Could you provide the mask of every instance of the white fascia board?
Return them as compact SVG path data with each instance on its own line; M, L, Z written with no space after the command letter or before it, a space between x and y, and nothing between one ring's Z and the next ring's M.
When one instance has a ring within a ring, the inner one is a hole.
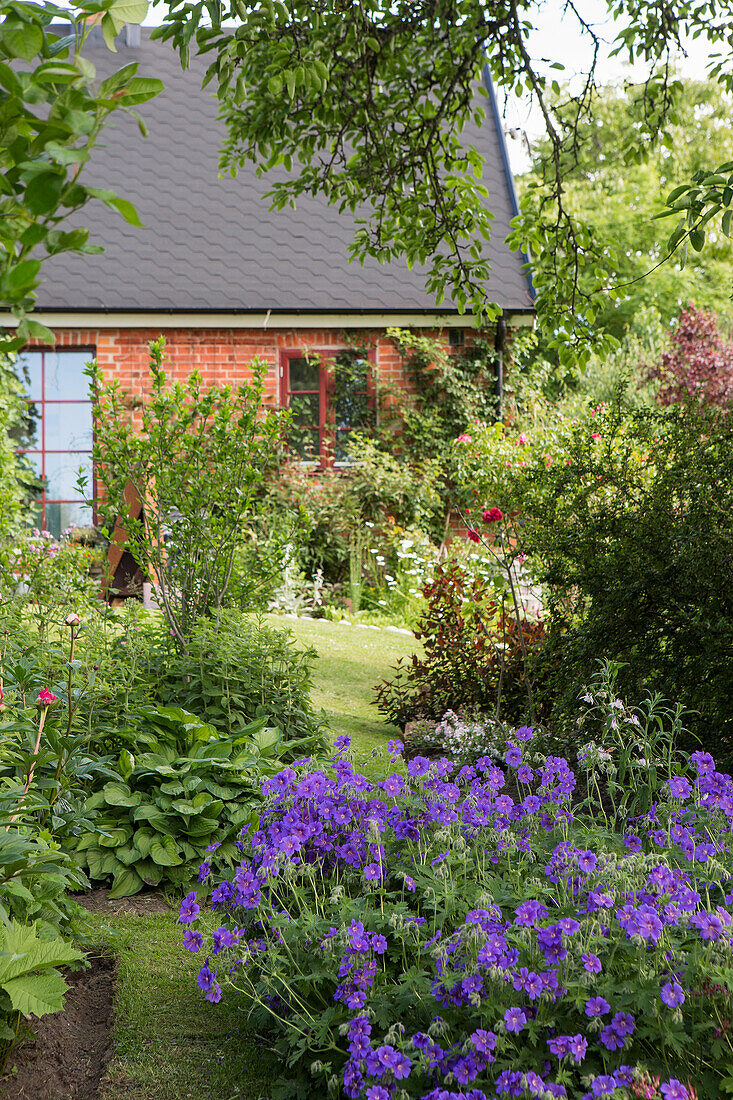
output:
M99 330L114 329L248 329L252 330L313 329L383 329L389 327L412 328L472 328L470 315L442 314L327 314L272 313L268 311L248 314L236 313L176 313L142 312L138 313L118 312L34 312L31 316L52 330L75 329ZM509 326L535 326L534 313L508 313L504 317ZM14 328L18 320L11 315L0 313L0 328Z

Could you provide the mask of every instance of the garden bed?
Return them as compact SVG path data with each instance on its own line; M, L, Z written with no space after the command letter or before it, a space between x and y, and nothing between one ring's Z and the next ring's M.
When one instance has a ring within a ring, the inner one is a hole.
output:
M98 1096L100 1083L111 1055L111 1035L116 977L116 964L113 956L101 953L90 958L91 968L67 976L70 986L63 1011L43 1018L35 1023L34 1035L17 1050L11 1060L10 1072L0 1083L4 1100L93 1100Z

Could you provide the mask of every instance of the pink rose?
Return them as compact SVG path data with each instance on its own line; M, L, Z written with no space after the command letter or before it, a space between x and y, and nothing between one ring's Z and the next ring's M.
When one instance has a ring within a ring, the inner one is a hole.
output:
M492 523L501 521L503 517L503 512L497 507L492 507L491 509L482 511L482 518L485 523Z
M461 443L472 443L472 438L468 433L464 433L457 437L456 442Z

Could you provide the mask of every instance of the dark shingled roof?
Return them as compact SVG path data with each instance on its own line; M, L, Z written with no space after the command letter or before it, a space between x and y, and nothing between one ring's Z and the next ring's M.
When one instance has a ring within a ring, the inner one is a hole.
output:
M425 292L422 272L395 261L389 265L348 263L347 247L353 236L353 221L318 197L299 198L297 209L271 213L262 197L269 185L246 166L235 178L218 176L218 160L224 125L217 121L217 102L210 88L200 89L204 63L195 57L185 73L170 45L150 40L149 29L142 28L139 47L129 46L124 31L118 40L118 54L109 53L95 31L85 50L102 77L132 60L139 62L138 75L161 77L166 87L162 94L140 108L150 133L143 139L133 118L119 115L110 122L84 171L87 183L112 189L135 204L145 229L130 227L119 215L93 200L75 219L90 228L90 241L105 246L101 255L62 255L45 260L36 309L50 311L212 311L403 312L436 310L435 301ZM501 134L490 108L480 133L471 136L487 157L484 179L495 218L489 252L492 268L490 295L507 311L529 311L532 306L528 281L521 269L523 258L503 244L516 206Z

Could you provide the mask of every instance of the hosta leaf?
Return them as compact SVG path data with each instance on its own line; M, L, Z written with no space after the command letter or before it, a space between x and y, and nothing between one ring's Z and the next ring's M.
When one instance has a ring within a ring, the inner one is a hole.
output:
M151 845L155 837L155 833L148 829L144 828L140 828L135 830L133 834L133 844L141 856L146 859L149 856Z
M115 876L112 888L107 896L111 899L114 899L131 895L138 892L142 889L143 883L142 879L135 869L131 867L128 867Z
M100 832L98 840L99 844L102 848L116 848L127 843L132 834L132 829L129 827L120 827L112 829L105 829L104 833Z
M163 878L165 873L164 869L159 867L150 859L145 859L138 863L135 868L136 871L147 885L157 886Z
M135 808L139 806L142 800L142 795L138 792L133 793L125 784L111 782L105 785L103 789L104 800L110 806Z
M115 856L121 863L127 866L137 863L140 858L140 853L134 845L130 843L115 849Z
M174 781L170 781L160 784L159 790L164 794L176 796L184 793L184 784L176 780Z
M150 855L154 862L160 866L171 867L177 866L183 862L179 847L173 839L169 836L165 836L160 838L156 838L151 844Z
M197 807L194 805L192 800L182 799L177 799L171 803L171 809L175 810L176 812L185 816L194 816L200 814L202 811L202 807Z

